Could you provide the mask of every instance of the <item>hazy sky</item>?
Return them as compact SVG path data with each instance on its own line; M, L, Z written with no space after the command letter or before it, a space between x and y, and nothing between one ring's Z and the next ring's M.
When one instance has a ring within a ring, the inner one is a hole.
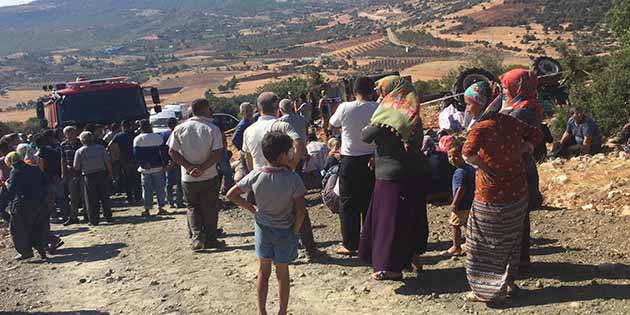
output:
M22 4L34 1L32 0L0 0L0 7L4 6L8 6L13 5Z

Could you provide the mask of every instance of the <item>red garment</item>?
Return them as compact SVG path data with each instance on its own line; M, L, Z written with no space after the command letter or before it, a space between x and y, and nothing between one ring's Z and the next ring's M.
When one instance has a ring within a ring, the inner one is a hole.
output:
M509 97L506 104L514 109L523 108L530 108L536 112L541 122L543 119L543 108L538 99L538 78L535 72L522 69L515 69L503 74L500 78L501 84Z
M510 116L502 114L496 114L486 120L475 123L469 132L466 141L463 146L462 153L465 157L476 154L495 176L491 176L478 169L476 175L475 200L493 204L508 204L519 201L528 194L525 166L521 152L524 143L529 142L535 145L543 141L543 135L541 131Z

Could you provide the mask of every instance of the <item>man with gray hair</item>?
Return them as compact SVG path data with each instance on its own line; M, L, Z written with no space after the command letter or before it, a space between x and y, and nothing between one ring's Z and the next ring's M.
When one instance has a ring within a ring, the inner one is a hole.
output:
M249 170L252 171L262 169L266 167L268 162L264 156L262 145L262 140L266 134L273 131L287 134L293 141L293 147L290 153L287 167L291 170L295 170L305 154L305 138L301 138L300 134L287 122L278 120L279 100L278 96L271 92L263 92L257 99L258 107L261 114L260 118L245 131L243 149ZM319 254L313 236L310 220L307 213L300 232L300 238L308 256L312 258ZM251 195L247 198L254 204L256 196ZM270 196L261 196L261 198L270 198Z
M303 141L306 141L307 137L307 119L295 113L293 104L291 100L287 99L282 99L279 104L280 110L282 116L277 120L286 122L291 125L300 136Z
M79 209L82 205L82 180L81 173L75 171L73 165L76 152L83 146L77 137L77 128L74 126L68 126L63 129L63 133L66 139L60 144L61 152L61 168L62 180L64 181L68 188L70 196L70 211L68 220L63 224L66 226L78 223L78 217ZM87 214L85 214L84 219L87 223Z
M75 154L73 166L74 170L81 173L83 177L85 195L87 199L86 201L88 218L91 225L95 226L99 224L100 218L99 208L102 206L103 214L106 222L112 223L112 215L109 192L110 186L110 180L112 173L111 161L107 152L104 146L95 143L94 135L91 132L85 131L78 136L83 145Z

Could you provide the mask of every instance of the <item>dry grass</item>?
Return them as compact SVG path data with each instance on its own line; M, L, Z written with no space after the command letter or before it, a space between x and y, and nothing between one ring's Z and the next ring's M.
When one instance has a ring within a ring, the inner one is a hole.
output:
M40 89L35 90L10 90L6 96L0 96L0 108L4 109L5 108L13 106L21 102L26 102L30 100L35 100L39 97L47 95L45 94L47 93Z
M5 122L15 121L20 122L26 121L28 119L34 117L36 117L36 112L33 108L32 110L22 111L0 112L0 121Z
M447 61L436 61L420 64L403 70L401 73L404 76L411 75L414 81L421 80L439 80L451 70L457 68L466 62L463 60L451 60Z

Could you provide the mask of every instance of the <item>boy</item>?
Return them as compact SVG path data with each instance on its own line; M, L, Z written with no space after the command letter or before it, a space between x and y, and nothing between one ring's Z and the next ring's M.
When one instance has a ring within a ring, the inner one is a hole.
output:
M256 254L259 259L259 267L257 284L258 308L258 314L266 315L266 304L268 289L268 282L271 272L271 263L275 264L279 287L280 310L278 314L287 314L290 287L288 264L297 257L298 235L306 214L305 201L304 197L306 189L299 175L289 170L289 152L292 148L292 139L286 134L279 132L269 132L264 137L262 143L263 154L268 163L267 167L252 171L228 192L227 198L240 207L250 211L255 217ZM257 207L243 199L241 195L252 190L256 197Z
M457 168L453 174L452 183L453 200L451 204L451 212L450 221L452 232L453 245L447 252L454 256L461 256L465 254L461 246L463 242L462 236L461 227L466 225L474 197L475 184L475 169L464 162L461 153L463 142L455 140L450 145L448 151L448 159L451 165Z

